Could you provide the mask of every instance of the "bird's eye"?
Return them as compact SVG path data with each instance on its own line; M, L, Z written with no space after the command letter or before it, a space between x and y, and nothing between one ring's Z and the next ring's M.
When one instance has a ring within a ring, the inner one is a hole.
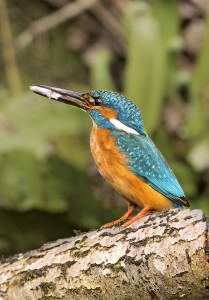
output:
M98 98L100 97L94 97L88 94L83 94L82 97L87 100L87 101L90 105L97 106L98 106L102 104L102 100L100 99Z
M95 101L94 102L95 106L98 106L102 104L102 100L98 98L94 98Z

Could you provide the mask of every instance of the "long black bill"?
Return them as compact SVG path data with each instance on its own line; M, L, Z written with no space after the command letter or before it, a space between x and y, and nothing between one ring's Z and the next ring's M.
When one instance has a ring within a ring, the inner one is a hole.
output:
M87 102L83 96L82 98L82 93L72 91L43 85L34 85L29 88L34 92L38 94L49 98L60 102L66 103L66 104L78 107L84 110L87 110Z

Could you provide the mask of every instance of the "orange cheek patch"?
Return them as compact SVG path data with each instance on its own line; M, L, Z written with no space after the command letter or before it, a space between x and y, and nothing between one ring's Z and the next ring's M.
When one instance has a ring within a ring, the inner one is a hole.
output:
M108 108L100 107L95 107L93 108L99 110L102 115L107 119L108 119L112 118L117 119L117 115L118 115L116 111L112 109Z

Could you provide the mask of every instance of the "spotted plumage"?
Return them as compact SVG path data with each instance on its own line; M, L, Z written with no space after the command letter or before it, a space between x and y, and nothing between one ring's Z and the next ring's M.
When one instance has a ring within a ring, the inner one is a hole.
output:
M52 87L37 85L30 87L34 92L71 105L76 106L87 112L93 121L93 127L90 142L92 154L101 174L126 200L128 204L128 211L119 219L103 226L108 227L115 225L123 220L127 220L133 213L136 205L142 207L142 211L130 220L126 222L123 226L128 226L146 214L152 209L157 210L166 210L175 207L183 208L189 204L177 179L160 152L146 133L144 129L140 111L135 104L125 97L115 92L107 91L93 91L85 93L79 93Z

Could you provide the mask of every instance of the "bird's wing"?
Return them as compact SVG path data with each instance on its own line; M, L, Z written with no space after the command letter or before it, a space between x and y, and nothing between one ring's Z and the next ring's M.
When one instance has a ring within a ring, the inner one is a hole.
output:
M115 136L115 140L118 147L126 157L128 165L132 172L156 190L170 199L175 203L179 205L189 206L189 204L185 197L184 193L177 179L160 152L156 147L150 138L146 135L140 135L128 134L121 131L116 130L111 134Z

